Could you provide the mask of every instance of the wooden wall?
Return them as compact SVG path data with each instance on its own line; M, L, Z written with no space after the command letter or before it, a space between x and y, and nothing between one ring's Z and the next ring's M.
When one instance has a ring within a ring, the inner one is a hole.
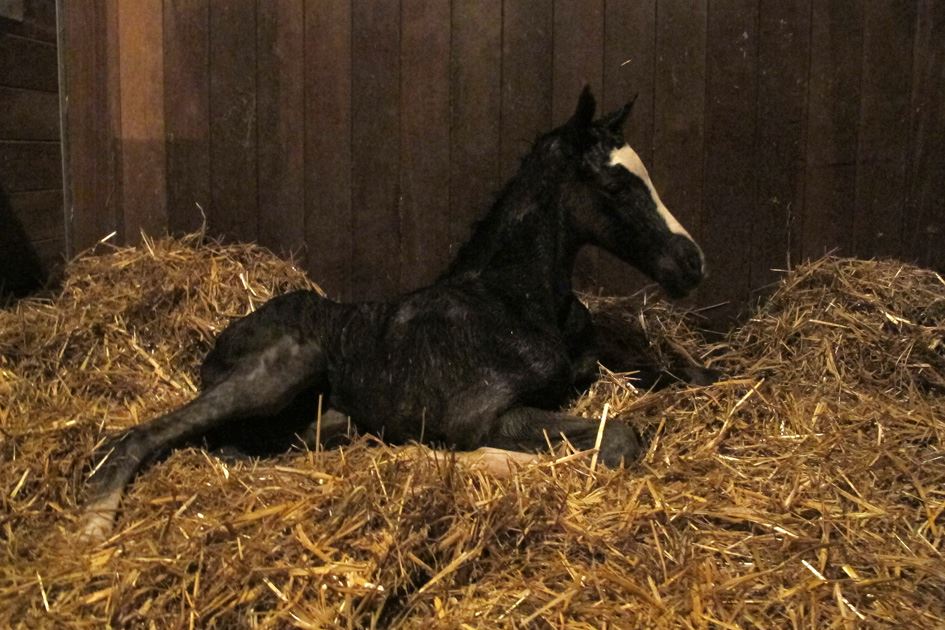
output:
M346 298L382 297L426 283L440 271L536 135L568 118L582 84L591 84L606 109L640 94L626 134L646 162L666 203L704 246L713 274L697 297L697 303L740 302L776 277L771 270L834 249L845 255L898 256L945 270L945 158L945 2L934 0L265 0L105 0L65 4L74 245L83 248L114 229L127 241L143 229L150 232L195 230L205 214L211 233L297 253L311 273L332 294ZM584 285L626 292L641 280L603 253L584 256L578 271Z
M55 0L24 0L21 13L10 17L0 16L0 301L7 294L22 294L41 285L60 263L65 249L60 142L59 101Z

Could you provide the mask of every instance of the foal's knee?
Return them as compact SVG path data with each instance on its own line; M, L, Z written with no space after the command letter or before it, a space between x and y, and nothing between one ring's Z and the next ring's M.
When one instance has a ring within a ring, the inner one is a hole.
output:
M599 461L611 468L616 468L622 465L628 466L640 458L643 450L642 442L636 430L631 426L617 422L613 422L606 425L599 453Z

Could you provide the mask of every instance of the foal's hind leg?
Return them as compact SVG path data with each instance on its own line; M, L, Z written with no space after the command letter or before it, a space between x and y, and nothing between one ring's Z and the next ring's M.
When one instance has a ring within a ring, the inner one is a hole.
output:
M323 310L329 301L310 291L296 291L272 299L247 316L233 321L216 337L213 347L202 362L200 370L202 389L209 389L229 376L235 368L267 348L287 334L305 335L312 322L321 320L329 314ZM304 445L314 447L314 432L320 393L325 394L322 407L322 437L337 435L339 426L347 428L347 423L328 408L328 392L313 385L302 391L278 413L262 417L246 417L212 429L195 441L194 445L243 456L266 456L282 453L294 446Z
M549 439L553 445L560 444L563 438L579 450L594 449L599 429L599 423L564 413L528 407L512 408L497 418L489 435L485 436L484 446L514 451L538 452L547 450ZM634 428L619 422L611 421L606 423L600 447L599 460L609 467L617 467L623 464L628 465L637 459L643 450L640 440Z
M313 341L302 342L294 336L284 335L265 349L245 357L227 376L207 389L184 407L144 424L133 427L108 441L99 451L90 480L86 511L80 524L82 537L92 540L102 540L111 529L123 490L141 468L176 447L199 438L215 428L247 418L264 418L277 413L308 387L324 385L325 379L324 358L320 345Z

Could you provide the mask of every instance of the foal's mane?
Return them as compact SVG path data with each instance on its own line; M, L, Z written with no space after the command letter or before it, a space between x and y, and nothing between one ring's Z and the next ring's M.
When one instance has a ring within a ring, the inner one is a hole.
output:
M470 238L462 245L443 277L467 271L479 271L490 262L504 244L502 239L518 228L526 229L531 226L535 214L554 205L555 185L561 181L574 159L559 150L561 140L559 129L539 137L522 159L516 174L503 185L487 213L473 224Z

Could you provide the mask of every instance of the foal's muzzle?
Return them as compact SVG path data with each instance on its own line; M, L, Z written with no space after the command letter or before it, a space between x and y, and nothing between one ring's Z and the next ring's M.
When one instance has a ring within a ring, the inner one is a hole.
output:
M672 298L679 298L684 297L701 282L705 275L704 255L698 245L689 238L679 234L673 234L668 241L662 254L658 257L655 272L656 280Z

